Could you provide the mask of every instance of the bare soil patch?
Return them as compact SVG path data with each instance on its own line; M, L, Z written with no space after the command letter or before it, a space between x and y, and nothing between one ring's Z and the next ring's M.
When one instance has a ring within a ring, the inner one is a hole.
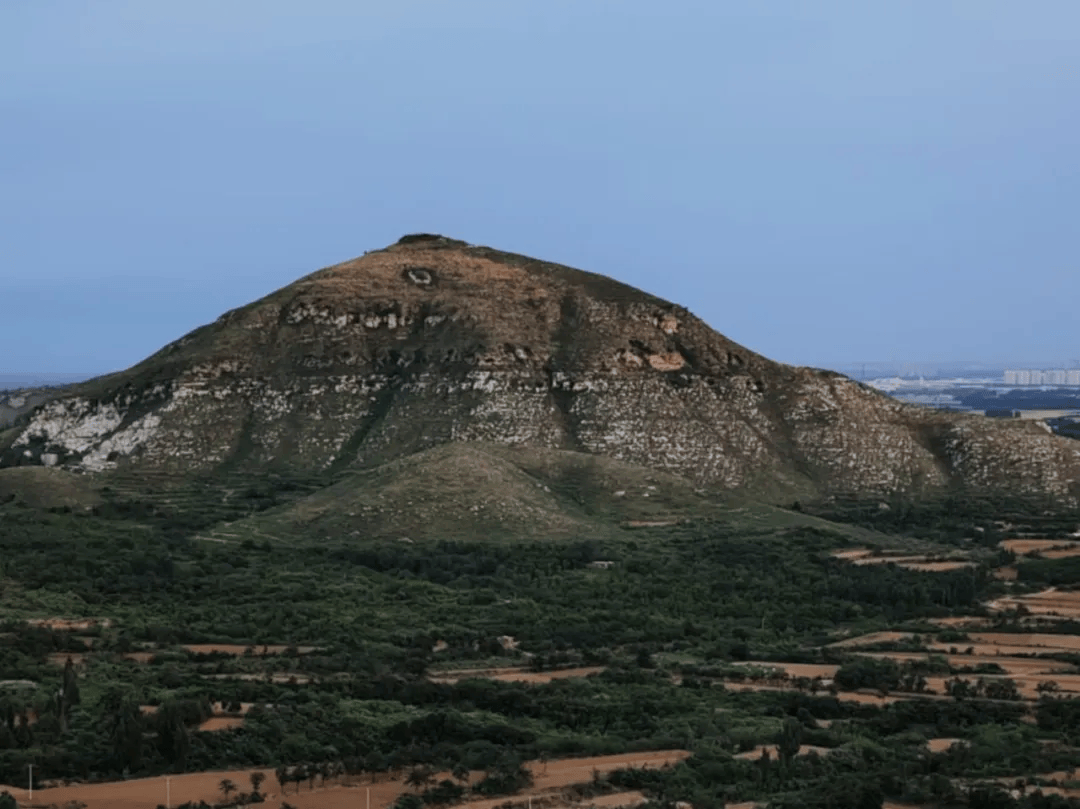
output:
M1043 648L1028 646L1011 646L965 641L948 643L936 642L927 644L927 648L939 652L954 653L949 650L955 650L955 654L960 654L970 657L974 656L987 657L1002 657L1047 654L1070 650ZM971 655L967 651L971 649Z
M85 666L89 655L85 653L58 652L49 654L47 659L50 664L62 667L66 665L68 659L71 659L74 666ZM130 652L120 655L121 658L143 664L147 664L153 661L155 654L151 652Z
M960 569L974 567L976 563L971 561L925 561L921 562L899 563L899 566L910 570L926 572L943 572Z
M872 552L872 550L867 548L859 548L855 549L852 549L840 551L836 551L831 554L834 558L847 560L851 560L869 556Z
M791 677L811 677L830 678L834 676L839 666L827 664L808 664L753 661L735 663L738 667L755 668L765 668L778 669L785 672Z
M82 666L86 664L87 655L82 653L68 653L52 653L47 656L47 661L52 665L61 666L65 666L69 658L74 666Z
M941 654L953 668L975 667L981 664L996 664L1008 674L1022 675L1045 674L1073 671L1074 666L1060 661L1010 657L1003 655L989 655ZM926 660L930 653L912 652L882 652L878 653L864 652L863 656L881 659L891 659L899 663L921 660Z
M78 801L89 809L146 809L166 802L166 777L157 777L117 782L85 784L34 790L34 805L48 806L53 805L62 806L70 802ZM170 776L169 791L172 805L203 800L212 804L221 799L219 784L224 779L229 778L242 789L250 790L249 774L257 770L221 771ZM21 805L29 802L26 789L3 785L0 789L9 791ZM272 769L262 769L265 776L264 792L278 793L277 786Z
M950 616L948 617L934 618L928 619L929 623L939 626L952 628L953 627L968 627L987 626L992 625L993 621L989 618L977 616Z
M565 669L540 672L521 671L504 673L492 678L498 680L511 682L546 683L553 680L585 677L602 672L605 667L580 667L582 668Z
M1044 795L1054 795L1066 797L1080 797L1080 789L1064 787L1059 785L1067 782L1080 780L1080 767L1072 771L1060 771L1044 773L1038 773L1034 775L1037 785ZM989 779L1008 788L1012 786L1018 776L1008 776ZM1036 786L1032 786L1028 788L1034 790Z
M972 639L989 644L1017 647L1035 647L1031 651L1035 653L1041 651L1050 652L1067 651L1080 651L1080 636L1059 634L1031 633L1008 633L980 632L969 634Z
M208 732L227 730L239 727L243 725L244 721L244 717L220 716L214 716L198 726L198 731L210 731Z
M84 803L87 809L145 809L166 802L166 779L162 777L96 784L85 784L34 790L34 805L62 805L74 801ZM547 764L533 763L529 765L534 774L534 785L525 795L591 781L594 770L604 773L628 767L660 767L676 763L690 756L688 751L670 750L553 761ZM370 789L372 809L384 809L406 790L404 782L381 780L371 785L365 778L363 783L333 783L310 790L304 785L295 793L295 785L289 785L287 800L299 809L351 809L366 805L366 790ZM271 801L281 800L282 796L272 769L265 768L256 770L222 771L170 776L171 805L202 800L212 804L220 800L219 784L224 779L229 778L244 791L250 791L249 775L253 772L262 772L265 776L263 791ZM28 800L26 790L17 787L0 785L0 791L7 790L21 803ZM493 800L497 806L513 798L503 797ZM633 805L632 799L627 805L617 801L607 806Z
M636 791L627 791L595 796L586 800L574 799L568 794L558 790L538 790L531 788L524 793L508 796L464 802L456 805L462 809L495 809L508 806L517 809L559 809L578 806L618 808L639 806L647 801L643 793Z
M839 691L836 695L838 700L878 706L917 699L940 699L945 698L937 694L918 694L900 693L890 694L885 696L867 691ZM783 686L754 683L724 681L724 685L728 690L737 691L766 691L791 692L797 690L788 684Z
M836 648L855 647L870 645L879 643L896 641L913 637L911 633L887 631L882 631L830 643L828 646Z
M1045 552L1052 549L1073 550L1073 555L1080 552L1080 543L1067 540L1041 539L1008 539L1000 542L998 546L1019 555L1035 552Z
M551 682L552 680L585 677L602 672L605 667L583 667L537 672L518 667L511 668L481 669L466 669L442 672L429 676L430 681L439 683L452 684L465 679L489 679L507 682L519 682L539 684Z
M26 623L32 626L40 626L57 631L85 631L100 627L107 628L113 624L110 618L69 618L53 617L40 619L29 619Z
M895 556L881 555L879 556L863 556L852 560L854 564L859 566L866 565L893 563L912 563L929 561L925 555L899 555Z
M596 796L588 800L587 804L591 806L615 808L620 807L634 807L639 806L647 801L646 795L638 791L626 791L612 794Z
M1060 674L1046 674L1038 675L1023 674L1019 675L1010 675L1009 679L1014 681L1020 694L1026 699L1035 700L1041 695L1037 688L1041 683L1052 681L1058 684L1059 690L1055 696L1074 698L1080 695L1080 675Z
M1023 607L1031 614L1043 617L1080 618L1080 592L1064 591L1052 587L1037 593L1018 596L1006 596L987 603L988 608L995 611L1013 610Z
M619 769L648 767L653 769L675 764L689 757L690 753L684 750L671 750L667 751L655 751L585 758L567 759L549 762L546 766L540 763L534 762L529 764L534 776L534 790L555 788L591 781L594 768L602 774Z
M928 740L927 745L928 749L933 753L943 752L949 749L956 744L966 743L964 740L957 738L933 738Z

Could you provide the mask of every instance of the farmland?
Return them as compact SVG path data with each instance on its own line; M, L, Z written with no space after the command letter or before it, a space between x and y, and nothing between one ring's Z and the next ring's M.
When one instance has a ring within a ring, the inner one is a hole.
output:
M371 789L374 809L400 801L451 802L478 809L534 798L534 809L592 803L603 806L684 800L701 809L727 804L853 808L891 800L927 806L945 794L961 801L976 776L987 783L1025 773L1065 772L1080 764L1075 707L1080 705L1080 627L1059 611L1075 594L1067 583L1048 587L1030 579L1028 564L1069 565L1069 558L1020 558L995 535L980 543L886 533L803 516L733 509L725 519L636 527L622 539L576 542L348 541L312 543L202 542L162 524L33 510L10 502L4 509L0 681L0 780L16 799L34 762L35 798L114 806L157 805L166 775L176 798L220 803L224 778L246 791L249 772L270 773L262 788L273 806L346 806ZM1018 568L1018 578L1002 582L993 572L1007 564ZM304 778L279 785L275 773L282 766ZM596 767L597 756L616 756L622 767ZM67 561L42 575L52 557Z
M373 806L388 806L410 790L401 777L373 779L344 776L313 783L310 788L278 784L273 769L254 768L169 776L167 785L165 777L137 779L120 783L54 787L35 790L34 805L61 806L76 800L87 809L139 809L165 802L167 793L173 803L205 801L213 804L221 799L220 783L226 778L247 791L253 773L262 775L264 798L273 801L286 799L298 809L351 809L370 798ZM572 806L575 802L563 791L565 787L592 781L594 772L602 775L628 767L658 768L669 767L688 757L684 751L654 751L627 755L590 757L557 762L528 764L534 781L528 792L537 807ZM600 796L604 801L598 805L613 807L632 805L642 802L637 794L623 792ZM465 809L490 809L507 801L504 797L463 803ZM28 790L8 787L16 800L29 802ZM480 781L483 773L471 771L468 781ZM433 775L436 781L452 777L450 772Z

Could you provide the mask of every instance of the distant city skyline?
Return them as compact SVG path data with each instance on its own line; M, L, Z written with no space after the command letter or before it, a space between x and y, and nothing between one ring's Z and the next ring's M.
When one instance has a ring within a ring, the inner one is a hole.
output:
M1001 377L1002 384L1031 385L1059 385L1080 386L1080 361L1068 364L1035 362L1015 364L1005 363L881 361L871 362L812 363L808 366L837 371L856 379L878 379L887 377L943 376L957 376L973 378ZM89 372L14 372L0 371L0 390L71 383L123 370L119 367ZM1062 378L1033 379L1032 374L1040 371L1061 373ZM968 371L964 374L948 373Z

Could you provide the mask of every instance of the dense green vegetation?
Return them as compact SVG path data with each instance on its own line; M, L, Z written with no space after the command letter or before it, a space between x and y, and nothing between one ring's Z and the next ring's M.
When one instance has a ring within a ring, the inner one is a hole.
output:
M964 783L976 778L1016 778L1080 765L1080 721L1073 703L1047 698L1037 711L1037 725L1019 721L1026 709L1005 694L963 689L950 700L902 701L878 707L849 703L804 681L776 691L743 692L724 685L740 660L841 663L838 686L921 693L930 669L877 662L820 647L838 634L902 626L934 632L924 619L969 611L1002 587L984 567L928 575L889 565L853 566L829 554L852 541L847 528L739 514L583 541L409 541L323 536L307 541L206 541L197 537L207 520L114 501L86 514L41 510L11 499L0 511L0 783L22 782L31 762L36 778L102 778L246 765L339 766L355 773L418 767L487 771L483 792L497 794L517 788L524 760L664 748L688 748L693 758L671 770L625 771L597 779L590 789L643 788L661 804L684 799L703 809L743 800L771 801L775 806L870 807L890 798L977 806L1020 805L991 791L965 797ZM970 515L945 503L919 509L834 507L831 516L894 533L897 542L960 541L974 530ZM494 664L544 668L575 665L604 666L598 675L531 685L478 679L443 684L428 677L445 669ZM111 618L113 625L70 633L29 625L25 619L49 616ZM254 702L241 728L204 733L196 729L219 705L234 711ZM290 493L271 485L244 490L238 509L259 511L287 501ZM248 655L196 654L181 645L213 641L252 646ZM419 800L443 804L459 795L449 784L432 784ZM968 744L944 753L927 753L926 739L958 736ZM1021 576L1047 582L1055 569L1023 562ZM979 522L987 554L997 538L995 523L984 515ZM775 742L775 757L740 759L736 754ZM264 644L291 645L283 654L258 654ZM152 651L149 664L124 657L135 651ZM806 745L829 751L796 756ZM1030 796L1021 805L1050 806Z

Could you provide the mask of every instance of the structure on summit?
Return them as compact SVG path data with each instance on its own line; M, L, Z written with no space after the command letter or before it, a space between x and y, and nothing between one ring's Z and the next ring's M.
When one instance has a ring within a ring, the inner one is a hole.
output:
M1080 495L1080 445L1030 425L922 409L901 403L838 374L776 363L728 340L685 309L600 275L433 235L419 235L305 277L188 334L127 371L67 389L0 435L0 465L55 464L74 470L142 469L187 471L291 469L314 473L375 465L444 443L474 441L563 449L610 457L681 475L705 487L752 489L776 499L841 493L924 492L947 489L996 490L1074 498Z

